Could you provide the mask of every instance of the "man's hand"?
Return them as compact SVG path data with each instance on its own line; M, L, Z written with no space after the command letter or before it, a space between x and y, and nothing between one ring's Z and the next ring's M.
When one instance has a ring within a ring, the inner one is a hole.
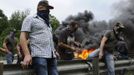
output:
M100 51L99 54L99 60L102 59L103 55L103 51Z
M55 50L56 58L59 59L61 58L58 52L56 51Z
M29 67L27 66L32 64L32 59L31 55L25 55L23 62L21 63L23 68L23 69L27 68Z
M1 51L7 54L8 53L10 53L10 51L6 49L2 48L0 48Z
M76 51L81 51L81 49L77 47L73 47L72 45L71 50Z

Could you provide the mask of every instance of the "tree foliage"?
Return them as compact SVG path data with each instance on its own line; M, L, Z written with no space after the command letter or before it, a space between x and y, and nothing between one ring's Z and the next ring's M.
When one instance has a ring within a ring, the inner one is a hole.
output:
M60 23L59 22L55 16L50 15L50 22L52 26L54 32L56 30Z
M3 30L6 30L9 26L7 16L2 12L4 11L0 10L0 35L3 33L7 33ZM3 36L1 36L0 41L0 46L2 46Z
M24 11L25 12L21 11L15 11L11 16L10 20L9 21L9 25L11 28L15 28L16 30L20 30L21 28L22 23L25 17L30 14L30 11L28 10Z
M4 29L8 28L8 20L6 15L4 14L2 10L0 10L0 35L2 33Z

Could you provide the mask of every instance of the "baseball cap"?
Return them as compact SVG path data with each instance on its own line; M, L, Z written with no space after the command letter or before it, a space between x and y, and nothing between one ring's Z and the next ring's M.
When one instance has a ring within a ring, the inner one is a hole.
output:
M46 0L41 0L40 2L39 0L38 7L39 5L46 6L50 9L54 9L54 7L48 4L50 3Z

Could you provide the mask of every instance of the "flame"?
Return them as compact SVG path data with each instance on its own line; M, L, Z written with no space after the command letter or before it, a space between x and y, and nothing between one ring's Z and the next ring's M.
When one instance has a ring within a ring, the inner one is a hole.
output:
M84 51L83 49L81 53L75 53L75 58L78 59L86 60L89 54L91 53L96 49L88 49L90 50L84 49Z

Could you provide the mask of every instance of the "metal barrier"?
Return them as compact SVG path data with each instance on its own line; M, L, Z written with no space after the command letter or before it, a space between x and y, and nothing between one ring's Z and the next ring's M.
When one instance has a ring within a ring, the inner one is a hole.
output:
M134 59L129 59L131 60L124 60L116 61L115 64L116 75L130 75L134 75ZM99 71L100 75L105 75L106 73L106 69L104 65L104 63L100 63L99 66L100 70ZM129 74L129 73L130 73L131 74Z
M59 75L105 75L106 73L106 69L104 65L104 63L99 63L98 65L99 60L98 62L98 59L94 59L94 60L91 65L91 62L89 66L89 63L86 61L82 60L78 60L62 61L63 60L58 61L58 67ZM27 69L23 70L25 69L22 69L20 65L13 64L11 65L6 65L0 64L0 75L34 75L34 71L31 68ZM134 75L134 60L132 59L130 60L120 60L115 62L116 71L116 75Z

